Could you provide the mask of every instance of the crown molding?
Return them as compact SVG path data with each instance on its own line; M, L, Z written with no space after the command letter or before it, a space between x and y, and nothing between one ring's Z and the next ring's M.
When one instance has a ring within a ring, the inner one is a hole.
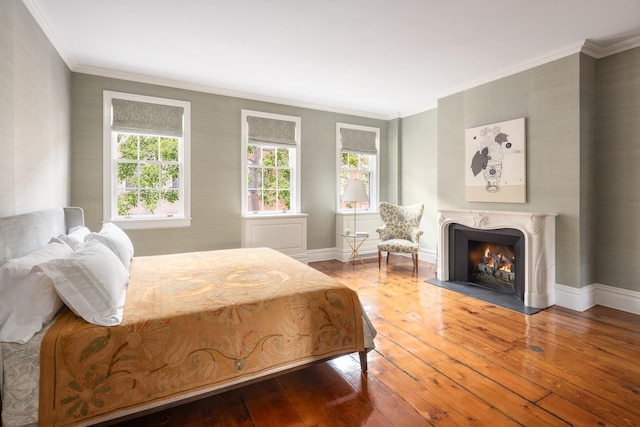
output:
M181 81L162 78L95 67L80 66L76 66L72 71L77 73L86 74L135 82L168 87L237 98L289 106L330 112L387 121L396 117L387 115L355 110L340 108L276 97L227 89Z
M293 100L203 85L105 69L77 65L70 57L63 55L61 44L52 42L72 71L75 72L158 85L219 95L277 104L369 118L388 121L398 118L404 118L427 111L438 108L438 101L430 102L420 110L403 112L393 115L378 114L364 111L339 108ZM437 99L439 99L501 79L571 55L577 53L583 53L592 57L598 59L640 46L640 36L636 36L608 46L589 40L553 52L499 72L454 88L441 94ZM41 24L47 34L55 34L43 17L45 24ZM35 5L34 0L23 0L25 4L29 3L33 5L39 15L44 16Z
M583 53L592 57L598 59L640 46L640 36L636 36L608 46L592 41L587 39L582 43L565 48L516 66L457 87L442 94L437 98L439 99L488 83L528 70L533 68L568 56L577 53Z
M42 10L37 1L33 0L21 0L43 32L67 66L72 71L77 67L77 63L75 61L67 52L57 33L54 28L50 23L45 14Z
M600 59L612 55L638 47L640 47L640 35L638 36L632 37L610 45L606 45L587 39L584 44L581 52L596 59Z
M398 116L392 118L398 118L402 119L433 110L438 108L438 104L437 100L434 100L434 101L426 103L421 109L406 111L398 114Z
M438 99L453 95L460 92L480 86L484 84L499 80L536 67L580 52L584 43L580 43L552 52L551 53L517 65L513 67L491 74L479 79L454 88L441 94Z

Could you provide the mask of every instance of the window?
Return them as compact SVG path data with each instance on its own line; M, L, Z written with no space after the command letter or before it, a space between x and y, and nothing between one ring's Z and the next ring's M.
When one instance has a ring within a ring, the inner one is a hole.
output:
M252 111L242 109L243 180L242 211L246 214L277 214L300 213L299 189L300 175L300 118L296 117Z
M190 103L181 101L108 91L104 92L104 220L114 222L126 229L160 228L190 226Z
M354 208L352 203L342 202L341 198L348 180L353 179L361 181L369 197L369 202L361 202L357 204L356 209L366 210L377 207L378 201L378 155L380 132L379 128L340 123L337 123L336 132L338 160L338 168L337 190L338 198L337 203L338 211Z

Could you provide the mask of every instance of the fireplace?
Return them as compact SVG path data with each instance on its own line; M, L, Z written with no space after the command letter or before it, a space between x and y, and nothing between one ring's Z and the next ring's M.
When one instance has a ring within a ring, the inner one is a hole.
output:
M452 224L449 228L449 263L450 281L471 284L488 288L496 292L513 295L524 302L524 277L525 241L523 233L515 229L480 230L471 228L460 224Z
M500 292L511 292L528 307L545 308L555 304L555 219L556 213L539 213L461 210L440 210L439 225L437 269L437 279L443 281L468 282L481 286L491 287ZM509 260L513 261L509 267L505 265ZM490 258L498 263L496 268Z

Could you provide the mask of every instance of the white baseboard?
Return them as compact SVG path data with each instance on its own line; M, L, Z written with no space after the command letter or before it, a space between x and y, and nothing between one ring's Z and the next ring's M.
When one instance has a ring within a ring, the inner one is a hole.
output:
M339 259L338 254L336 248L328 248L324 249L307 250L308 258L309 262L313 262L324 261L334 259Z
M311 261L310 260L308 256L308 253L304 253L300 254L296 254L288 255L291 257L305 264L307 264Z
M338 260L342 262L346 262L351 252L340 248L326 248L324 249L308 250L307 253L309 262L314 262L330 260ZM377 251L365 250L359 251L360 256L364 259L368 258L377 257Z
M419 260L434 264L435 266L437 263L437 251L435 250L428 250L421 248L419 255Z
M631 313L640 315L640 292L595 283L581 288L575 288L558 284L555 285L555 302L557 305L578 311L584 311L596 305L600 305Z
M344 262L348 259L351 250L347 250L339 248L326 248L324 249L308 250L307 253L309 262L313 262L331 260L335 259ZM437 258L435 250L429 250L421 249L419 256L419 260L435 264ZM374 250L367 249L360 252L361 257L366 259L367 258L377 257L377 250L373 249Z

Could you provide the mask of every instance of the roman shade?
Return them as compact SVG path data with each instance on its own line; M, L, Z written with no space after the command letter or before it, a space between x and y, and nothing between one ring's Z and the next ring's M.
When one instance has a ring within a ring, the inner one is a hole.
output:
M293 121L289 121L273 119L263 117L247 116L248 130L248 139L250 144L268 144L292 146L296 146L295 129L297 124Z
M121 132L141 133L177 137L183 137L183 120L184 108L178 106L134 101L114 98L112 101L112 130Z
M362 130L343 127L340 129L341 147L341 151L346 152L350 152L372 154L377 154L376 145L376 133L371 131Z

